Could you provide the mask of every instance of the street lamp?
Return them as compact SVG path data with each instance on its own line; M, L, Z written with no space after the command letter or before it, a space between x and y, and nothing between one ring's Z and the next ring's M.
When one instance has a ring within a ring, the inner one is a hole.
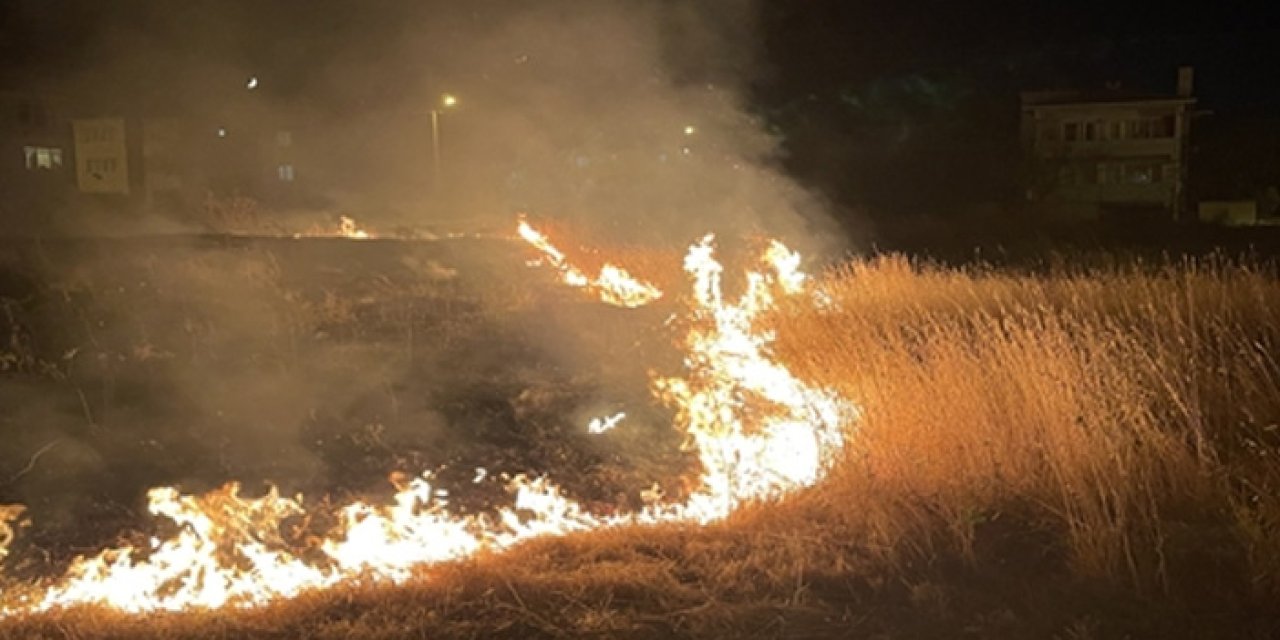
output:
M430 110L431 120L433 175L433 190L438 195L441 182L440 176L441 170L440 143L440 116L443 110L455 107L459 101L456 96L446 93L441 96L439 106Z

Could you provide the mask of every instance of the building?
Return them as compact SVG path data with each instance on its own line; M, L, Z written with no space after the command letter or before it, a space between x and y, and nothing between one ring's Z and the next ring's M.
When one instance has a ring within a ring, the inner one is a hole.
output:
M431 109L387 110L358 117L315 110L308 105L265 101L253 92L235 92L219 102L183 111L133 102L126 96L81 96L76 100L51 98L19 88L0 88L0 229L0 234L32 235L129 231L169 220L193 229L208 223L209 211L224 202L248 203L265 226L292 216L340 210L358 214L368 211L411 218L440 200L441 184L469 177L470 173L439 171L436 157L463 158L450 143L463 122L452 117L443 124Z
M38 229L50 213L70 196L75 187L75 169L72 154L73 140L65 112L52 97L25 92L0 90L0 188L5 196L0 200L0 214L5 222L6 230L23 232Z
M1187 66L1178 70L1175 94L1147 94L1123 91L1113 86L1100 91L1032 91L1022 94L1022 142L1028 162L1028 197L1056 215L1087 220L1115 216L1149 217L1177 220L1185 218L1188 145L1191 118L1195 100L1192 94L1193 70Z
M262 112L243 117L201 118L165 116L143 118L140 124L143 183L146 205L159 213L198 205L211 193L217 196L246 196L273 206L289 206L305 200L306 192L301 187L308 182L299 165L298 142L308 142L304 121L282 113Z

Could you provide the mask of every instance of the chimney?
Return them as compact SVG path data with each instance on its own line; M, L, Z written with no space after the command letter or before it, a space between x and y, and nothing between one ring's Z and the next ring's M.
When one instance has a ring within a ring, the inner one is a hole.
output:
M1188 98L1192 97L1194 80L1194 68L1190 66L1182 66L1178 68L1177 79L1177 97Z

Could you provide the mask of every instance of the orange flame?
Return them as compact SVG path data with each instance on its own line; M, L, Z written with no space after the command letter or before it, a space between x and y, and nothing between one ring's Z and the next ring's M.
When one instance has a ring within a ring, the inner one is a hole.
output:
M546 236L534 228L522 218L518 225L518 234L527 242L542 252L546 259L560 274L561 281L575 288L582 288L597 295L604 303L627 308L634 308L646 305L662 297L662 291L652 284L636 279L625 270L609 263L604 264L596 278L588 277L582 270L568 262L566 256L550 242Z
M354 218L340 214L337 226L321 225L314 225L305 231L293 234L293 238L302 238L333 237L357 240L364 240L374 238L373 234L359 225Z
M76 560L63 577L35 598L0 604L0 616L92 604L132 613L199 608L250 607L343 582L370 579L401 582L433 564L464 558L484 550L503 550L528 539L623 525L643 525L667 521L708 522L723 518L746 502L780 496L818 481L843 445L843 426L858 413L854 407L833 392L807 386L769 356L772 334L755 326L758 315L773 306L776 295L796 295L806 289L797 254L773 242L762 259L767 268L747 273L747 289L735 303L725 303L720 286L723 267L714 257L711 235L691 247L684 264L694 290L683 347L685 370L681 376L656 377L651 385L656 396L676 408L678 425L703 464L699 488L683 502L665 502L660 490L641 490L648 506L637 512L609 515L591 514L545 478L516 477L507 486L514 495L512 506L486 515L460 515L449 512L447 497L426 474L403 485L389 504L353 503L340 510L338 526L304 554L292 549L279 533L286 519L305 513L301 497L287 499L274 490L259 499L242 499L235 483L201 497L183 495L173 488L155 488L148 493L150 513L178 524L178 532L165 540L155 539L144 549L121 547ZM13 533L6 525L10 518L0 517L0 551ZM577 272L560 258L554 262L566 278ZM548 243L541 250L551 258L561 254ZM522 235L542 238L521 222ZM476 482L488 472L477 468Z
M0 505L0 561L2 561L8 556L8 548L16 535L12 527L12 523L18 520L21 515L25 510L24 505Z
M339 236L351 239L368 239L372 237L367 231L359 227L354 219L345 215L340 217L339 232Z

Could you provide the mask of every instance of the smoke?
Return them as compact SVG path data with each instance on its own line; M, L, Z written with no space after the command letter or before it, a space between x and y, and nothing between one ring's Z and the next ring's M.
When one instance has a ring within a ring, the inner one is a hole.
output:
M490 3L488 11L477 11L461 33L448 41L449 55L414 56L416 46L431 47L428 36L407 38L401 58L448 61L420 101L432 105L432 90L458 93L459 108L443 113L442 187L437 194L447 209L465 216L508 216L517 209L578 222L621 239L682 245L710 230L733 236L756 232L787 235L797 242L828 231L819 201L778 170L778 142L742 98L747 81L764 72L753 39L756 33L754 2L731 1L681 3L593 2Z
M22 469L30 452L57 441L29 472L0 487L0 497L29 504L37 522L64 529L88 512L108 531L134 524L141 487L175 483L195 491L227 478L324 489L378 483L391 468L412 472L448 463L470 475L481 463L512 471L555 472L554 464L582 470L625 453L585 434L585 422L600 411L628 410L627 455L670 467L677 436L646 402L648 369L665 358L661 310L619 318L618 311L551 304L529 292L528 271L510 245L403 245L390 252L374 243L277 242L264 250L163 239L38 245L19 260L34 283L9 317L10 353L23 362L31 388L0 387L25 429L0 468ZM467 3L323 2L137 4L98 14L103 23L80 47L87 61L50 83L86 114L180 121L186 161L220 176L253 174L218 145L290 131L290 147L251 156L265 162L286 151L299 172L297 185L256 182L266 190L254 214L282 226L310 211L326 222L345 212L371 228L511 229L516 211L556 218L615 241L680 248L710 231L732 238L769 233L807 250L839 245L821 201L780 171L779 142L744 100L750 82L769 72L757 48L756 6L743 0L683 2L486 0ZM85 236L108 228L201 229L191 212L146 201L143 214L79 197L56 216L63 228ZM651 467L618 484L638 488L656 477ZM208 177L187 186L216 189L219 181Z
M145 120L180 119L189 161L205 168L186 177L187 190L260 193L266 208L343 212L382 227L504 228L516 210L560 218L633 242L683 245L711 230L733 237L753 233L780 235L801 246L826 249L839 244L822 200L780 171L780 144L746 99L750 85L771 73L760 44L757 3L751 0L641 1L637 0L363 3L326 0L319 2L140 3L112 12L93 11L103 25L84 41L83 64L49 82L88 114L125 112ZM288 162L297 170L296 184L280 185L276 162ZM274 133L287 130L292 135L287 152L271 148ZM150 201L151 214L183 217ZM223 153L225 149L260 146L266 151ZM458 99L451 107L441 103L446 93Z

